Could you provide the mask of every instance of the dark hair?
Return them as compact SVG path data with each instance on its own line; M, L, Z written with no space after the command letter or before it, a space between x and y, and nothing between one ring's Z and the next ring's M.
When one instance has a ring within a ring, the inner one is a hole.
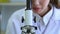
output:
M50 3L56 7L56 8L60 8L60 6L58 6L58 0L50 0Z

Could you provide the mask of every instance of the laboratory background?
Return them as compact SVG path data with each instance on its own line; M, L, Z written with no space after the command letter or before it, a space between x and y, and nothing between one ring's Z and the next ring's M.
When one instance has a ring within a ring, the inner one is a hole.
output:
M0 0L0 34L5 34L6 30L6 28L8 21L9 18L12 14L13 13L17 10L24 8L26 4L26 0Z
M24 8L26 5L26 0L0 0L0 32L1 34L5 34L6 30L6 25L7 27L8 20L12 14L13 13L17 10ZM59 0L58 5L59 7L60 5L60 0Z

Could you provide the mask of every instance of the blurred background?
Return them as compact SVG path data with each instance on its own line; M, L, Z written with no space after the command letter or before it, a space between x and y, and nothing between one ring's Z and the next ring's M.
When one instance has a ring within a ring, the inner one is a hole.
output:
M0 32L1 34L5 34L6 30L6 25L7 27L8 20L12 13L15 12L15 11L25 7L26 5L26 0L0 0ZM59 2L57 4L57 6L60 6L60 0L59 0L55 2Z
M0 32L1 34L5 34L6 30L6 25L7 27L8 20L12 13L15 12L15 11L25 7L26 3L26 0L0 0Z

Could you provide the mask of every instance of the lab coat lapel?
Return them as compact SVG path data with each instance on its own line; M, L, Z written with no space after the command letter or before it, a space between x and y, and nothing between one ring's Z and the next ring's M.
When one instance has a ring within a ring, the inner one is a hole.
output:
M58 33L59 29L59 27L60 21L56 21L53 19L51 19L47 27L45 32L43 33L48 34L54 34Z
M46 26L47 26L46 29L44 33L46 34L53 33L53 31L56 25L55 21L52 19L50 21Z

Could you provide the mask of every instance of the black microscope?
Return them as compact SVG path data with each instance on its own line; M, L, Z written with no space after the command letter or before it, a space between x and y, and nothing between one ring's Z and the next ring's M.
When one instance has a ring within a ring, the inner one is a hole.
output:
M22 30L21 34L35 34L35 32L37 29L37 27L35 26L33 26L33 20L36 21L36 18L33 19L33 11L31 10L32 8L31 9L32 1L33 0L26 0L27 3L26 4L25 14L25 18L26 19L22 19L22 22L24 20L25 22L24 23L25 25L21 27L21 32Z

